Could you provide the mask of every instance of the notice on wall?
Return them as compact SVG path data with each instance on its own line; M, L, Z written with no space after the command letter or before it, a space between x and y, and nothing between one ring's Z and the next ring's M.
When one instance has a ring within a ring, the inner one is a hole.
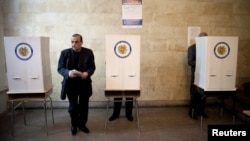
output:
M198 36L200 33L200 27L188 27L188 43L187 41L188 46L190 46L194 44L195 42L195 37L199 37Z
M142 28L142 0L122 0L122 27L125 28Z

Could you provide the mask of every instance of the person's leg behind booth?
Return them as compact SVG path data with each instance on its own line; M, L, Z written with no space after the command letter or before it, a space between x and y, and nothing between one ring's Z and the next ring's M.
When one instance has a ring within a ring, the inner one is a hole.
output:
M133 121L132 111L133 109L133 98L126 98L125 111L126 116L129 121Z
M114 104L113 113L111 117L110 116L109 121L112 121L118 118L119 118L121 108L122 102L122 98L114 98Z
M205 112L206 105L206 101L207 97L206 98L205 94L202 94L198 93L199 95L198 101L199 100L197 107L197 114L200 115L205 118L208 118L208 116Z
M198 103L197 105L198 100L196 99L198 99L198 95L196 90L196 86L193 84L191 84L190 89L190 100L189 113L188 113L190 117L190 118L195 119L197 119L197 107Z

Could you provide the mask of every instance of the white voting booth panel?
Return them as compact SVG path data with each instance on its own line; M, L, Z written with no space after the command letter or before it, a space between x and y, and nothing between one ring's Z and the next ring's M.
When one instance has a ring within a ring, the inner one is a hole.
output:
M134 35L106 35L106 90L140 90L140 36Z
M237 61L238 43L238 37L234 37L216 36L207 36L205 37L196 37L196 62L195 79L194 84L203 89L206 91L232 91L236 90L236 86L235 82L236 82Z
M7 74L9 90L7 93L9 94L16 93L14 94L21 93L42 93L52 88L52 82L50 62L49 41L49 37L4 37L5 52L7 68Z

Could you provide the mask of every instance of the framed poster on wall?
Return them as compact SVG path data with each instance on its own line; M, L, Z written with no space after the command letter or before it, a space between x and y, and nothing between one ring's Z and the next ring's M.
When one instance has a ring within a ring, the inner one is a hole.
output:
M122 27L125 28L142 28L142 22L143 24L142 15L142 0L122 0Z

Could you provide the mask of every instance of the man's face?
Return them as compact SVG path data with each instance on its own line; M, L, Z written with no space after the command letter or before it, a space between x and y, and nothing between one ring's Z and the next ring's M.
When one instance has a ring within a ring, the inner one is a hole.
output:
M81 47L83 42L80 40L80 36L75 36L77 37L72 37L71 39L71 43L72 47L75 51L79 51Z

